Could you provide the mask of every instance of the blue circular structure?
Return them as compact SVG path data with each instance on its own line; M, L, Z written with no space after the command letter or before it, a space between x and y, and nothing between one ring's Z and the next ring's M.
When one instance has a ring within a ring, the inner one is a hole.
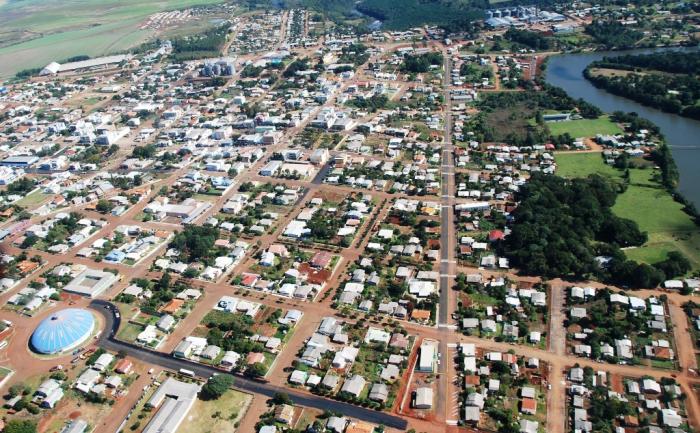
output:
M73 308L61 310L56 312L42 321L37 327L33 333L30 340L30 345L33 350L41 354L57 354L75 348L84 342L89 338L95 327L95 318L88 310Z

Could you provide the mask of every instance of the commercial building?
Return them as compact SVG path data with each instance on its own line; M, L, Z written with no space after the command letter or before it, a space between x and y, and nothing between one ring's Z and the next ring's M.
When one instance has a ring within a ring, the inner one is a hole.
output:
M30 167L34 164L40 160L37 156L29 155L19 155L17 156L10 156L0 161L0 165L12 167L16 167L23 168Z
M435 369L435 365L437 357L436 354L436 347L434 343L428 342L423 342L420 347L420 351L418 364L417 369L418 371L423 372L433 373Z
M195 383L185 383L169 377L153 395L147 403L147 406L158 410L156 413L143 431L143 433L173 433L176 431L191 409L196 399L201 387Z
M110 272L106 272L92 269L86 269L78 275L64 287L64 291L75 293L93 298L98 296L108 289L118 280L117 276Z
M89 311L82 309L71 308L58 311L42 321L37 327L31 337L30 342L30 347L36 352L43 354L55 354L64 352L72 349L78 346L84 342L89 338L95 327L95 320L93 316Z
M114 55L112 56L108 56L61 64L57 62L51 62L41 70L40 75L55 75L59 73L70 72L101 67L104 67L118 64L131 58L131 55Z

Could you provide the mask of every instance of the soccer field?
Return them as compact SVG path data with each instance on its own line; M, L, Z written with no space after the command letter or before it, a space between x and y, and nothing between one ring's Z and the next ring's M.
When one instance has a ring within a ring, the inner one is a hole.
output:
M557 136L568 132L573 138L590 137L595 137L596 134L612 135L624 132L621 128L606 116L602 116L597 119L584 119L556 122L548 122L547 125L552 135Z

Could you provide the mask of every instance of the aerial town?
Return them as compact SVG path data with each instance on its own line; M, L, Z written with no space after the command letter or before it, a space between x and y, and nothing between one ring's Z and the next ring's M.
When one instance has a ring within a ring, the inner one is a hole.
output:
M383 1L369 0L347 16L315 6L256 7L245 2L189 2L149 12L133 22L134 35L157 35L141 44L92 56L58 51L46 62L0 71L0 430L9 433L391 433L395 432L586 433L687 433L700 431L700 228L697 149L700 130L700 8L675 2L563 3L551 5L495 2L464 20L408 22L411 12L382 12ZM19 32L9 46L29 44ZM13 11L0 3L0 19Z

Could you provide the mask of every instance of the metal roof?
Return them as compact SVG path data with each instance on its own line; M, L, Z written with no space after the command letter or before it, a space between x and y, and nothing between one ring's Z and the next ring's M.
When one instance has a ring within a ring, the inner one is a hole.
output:
M38 325L31 337L30 343L33 350L40 353L47 354L53 354L62 352L73 348L85 341L89 337L95 326L95 320L93 316L89 311L82 309L71 308L58 311L45 319Z

